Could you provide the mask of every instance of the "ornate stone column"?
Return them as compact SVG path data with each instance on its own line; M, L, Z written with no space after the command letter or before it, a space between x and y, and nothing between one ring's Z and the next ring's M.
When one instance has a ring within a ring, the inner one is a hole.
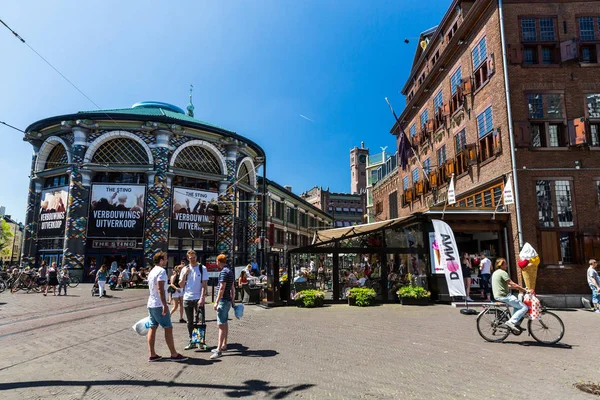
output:
M72 130L74 137L74 142L71 147L72 161L70 172L69 193L67 205L66 223L63 250L63 256L62 265L70 268L83 269L84 265L86 249L86 231L88 216L88 210L90 190L89 182L90 178L87 171L82 173L81 169L83 165L84 158L87 148L87 140L88 130L78 126L74 126ZM84 173L86 177L86 185L84 185Z
M159 251L168 251L169 223L169 213L171 198L170 180L167 175L168 167L169 145L169 140L171 132L158 129L155 133L156 137L156 144L152 150L154 161L154 170L148 173L149 180L148 184L145 214L146 221L144 237L144 249L145 265L152 265L152 257Z
M257 225L258 209L256 201L256 195L252 193L249 199L250 201L248 209L248 237L247 235L248 244L249 260L253 260L257 257L256 250L257 247L255 241L257 237Z
M28 193L26 211L26 217L24 231L24 236L22 246L22 261L25 266L34 267L36 258L37 248L36 235L37 237L37 217L39 214L39 207L40 195L42 188L41 182L35 178L35 166L39 149L38 145L31 143L34 147L34 151L32 155L31 170L30 174L31 178Z
M233 212L234 190L234 185L236 178L236 162L238 146L237 143L230 143L226 145L226 155L227 179L219 184L219 200L224 206L220 208L225 211L226 215L220 215L219 220L217 238L217 252L230 255L233 255L233 225L234 219Z

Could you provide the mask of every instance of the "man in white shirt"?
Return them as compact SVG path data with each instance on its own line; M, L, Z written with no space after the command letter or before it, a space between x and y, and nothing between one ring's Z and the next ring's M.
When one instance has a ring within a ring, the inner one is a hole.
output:
M485 253L481 253L480 267L483 296L487 296L487 301L491 301L491 266L492 264Z
M163 252L159 252L152 258L155 265L148 276L149 298L147 304L149 314L150 326L147 337L150 354L148 361L153 362L163 358L155 353L155 344L156 332L159 325L165 330L165 340L172 356L166 360L173 361L184 361L188 359L175 351L173 332L169 309L166 301L167 293L167 284L168 278L164 267L167 261L167 255Z
M600 313L600 277L598 273L595 268L597 267L597 261L594 259L589 259L589 267L587 271L587 281L589 286L592 291L592 302L596 313Z
M205 324L205 298L207 289L208 273L207 268L197 262L197 256L195 250L188 250L187 255L189 263L180 273L179 287L183 288L183 305L186 316L190 343L184 348L187 350L198 348L198 343L192 343L192 333L194 329L194 325L200 323ZM199 309L202 313L202 321L198 321L198 315Z
M312 273L316 273L317 272L315 263L313 259L310 259L310 263L309 264L310 268L310 272Z

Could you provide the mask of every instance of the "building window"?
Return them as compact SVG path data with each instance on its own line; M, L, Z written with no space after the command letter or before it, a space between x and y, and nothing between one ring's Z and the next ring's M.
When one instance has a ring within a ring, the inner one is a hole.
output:
M539 20L540 30L540 41L555 41L555 30L554 19L550 18L542 18Z
M408 175L407 175L403 177L403 190L407 190L409 186L409 179Z
M527 94L527 99L530 123L531 143L532 147L563 147L568 145L568 140L565 127L563 120L563 94Z
M389 218L391 219L398 218L398 200L397 191L395 191L389 195Z
M443 103L443 93L441 89L435 96L434 99L434 109L436 114L441 107L442 109Z
M547 228L553 228L557 226L562 228L567 227L574 227L573 208L571 186L570 180L540 180L536 182L536 192L538 208L538 222L540 227ZM556 208L556 214L554 211Z
M473 66L474 70L478 68L485 60L487 58L487 54L486 37L483 37L479 42L472 51L472 56Z
M528 100L529 118L544 118L543 105L543 98L541 94L528 94L527 97Z
M116 164L143 165L147 165L149 162L148 156L143 146L135 140L121 137L116 137L116 138L109 140L100 146L95 152L92 157L92 163L103 164L107 164L112 167ZM182 153L189 148L189 147L180 152Z
M409 129L409 131L411 139L415 137L417 133L417 129L416 124L412 124Z
M524 53L523 60L524 64L531 65L536 64L538 59L537 52L537 48L534 47L524 48Z
M437 156L438 166L442 167L441 166L446 162L446 145L442 145L437 151Z
M382 213L383 213L383 202L377 202L375 206L375 214L378 215Z
M60 175L62 176L57 176L46 178L44 181L44 188L50 188L64 186L69 184L69 176L67 175Z
M542 63L545 64L553 64L554 62L553 53L553 49L549 47L542 47Z
M424 173L428 175L431 170L431 160L430 158L426 158L428 159L424 160L423 165Z
M596 40L594 25L594 17L580 17L579 20L579 25L580 39L583 41L592 41Z
M412 171L412 179L413 183L414 183L418 182L419 178L419 172L418 168L414 168Z
M457 89L460 87L462 79L462 72L460 66L456 71L451 77L450 81L451 85L451 93L453 96L457 93Z
M598 94L587 94L586 97L587 110L587 114L589 118L600 118L600 93L596 93Z
M488 133L492 131L493 127L492 111L492 107L489 107L483 112L477 116L477 123L479 136L480 138L484 136Z
M427 123L429 119L428 114L428 110L426 109L420 116L421 129L422 128L427 124Z
M464 128L463 130L456 134L455 137L455 144L456 152L457 154L461 151L465 149L467 144L466 141L466 132Z
M521 21L522 35L523 41L528 42L533 42L537 41L537 35L535 19L531 18L523 18Z

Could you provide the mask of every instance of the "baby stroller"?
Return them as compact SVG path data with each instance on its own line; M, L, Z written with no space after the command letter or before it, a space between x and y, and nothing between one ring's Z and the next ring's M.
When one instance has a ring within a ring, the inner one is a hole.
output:
M91 290L91 295L94 296L99 296L99 287L97 282L95 282Z

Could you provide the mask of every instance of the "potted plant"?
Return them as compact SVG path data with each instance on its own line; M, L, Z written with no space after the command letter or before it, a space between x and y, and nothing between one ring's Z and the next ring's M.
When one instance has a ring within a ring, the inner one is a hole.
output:
M397 292L399 298L402 305L428 305L431 293L424 288L416 285L409 284L408 286L404 286L400 288Z
M348 304L352 306L361 306L361 307L373 305L376 295L375 289L369 288L353 288L348 291L347 296L348 300Z
M318 307L322 307L324 303L325 292L318 290L305 290L298 292L295 296L296 305L299 307L311 308Z

